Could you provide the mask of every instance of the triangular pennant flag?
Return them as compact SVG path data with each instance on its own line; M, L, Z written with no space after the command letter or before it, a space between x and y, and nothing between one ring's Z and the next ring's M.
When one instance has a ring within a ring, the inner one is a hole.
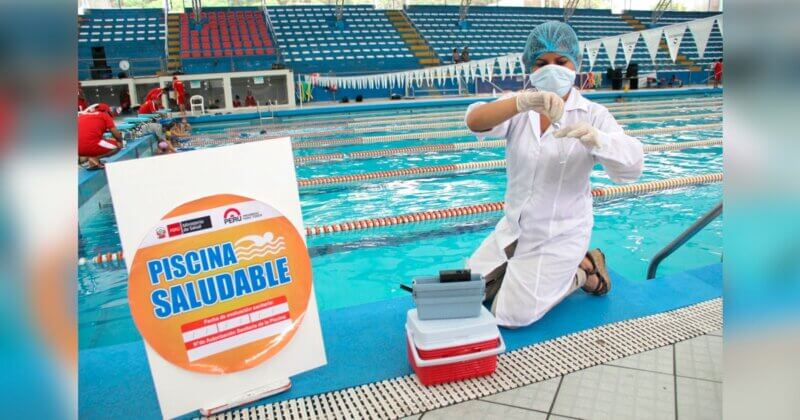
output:
M615 62L619 44L620 37L616 36L614 37L610 37L602 38L601 41L604 46L612 68L615 68Z
M676 60L680 45L682 41L685 32L687 28L687 24L680 24L682 25L669 26L664 29L664 33L667 39L667 45L670 53L670 57L674 63Z
M714 23L714 19L702 19L689 22L688 27L691 32L697 48L699 58L703 58L704 54Z
M588 55L590 67L590 71L592 69L596 60L599 51L601 46L601 41L599 40L586 41L586 47Z
M640 32L631 32L623 35L619 38L621 42L626 65L627 66L629 64L632 58L632 55L638 42L640 36Z
M720 34L724 36L723 29L723 17L720 15L716 20Z
M651 58L652 63L655 64L656 57L658 52L659 45L661 38L663 32L661 28L652 29L641 32L642 39L643 38Z
M521 74L523 75L527 74L527 68L526 70L522 59L522 54L518 54L516 60L517 64L521 70Z

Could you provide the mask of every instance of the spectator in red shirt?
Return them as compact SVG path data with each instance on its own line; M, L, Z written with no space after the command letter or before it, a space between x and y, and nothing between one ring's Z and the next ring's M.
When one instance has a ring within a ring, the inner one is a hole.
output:
M183 82L180 81L177 76L173 76L172 88L174 89L175 93L175 98L178 105L180 111L182 115L185 115L185 105L186 101L185 92L185 88Z
M129 92L127 87L122 89L119 95L120 109L120 114L126 114L130 112L131 104L131 100Z
M247 91L247 95L245 99L245 106L248 107L253 107L257 106L256 100L255 99L251 91Z
M89 105L88 102L83 94L83 93L79 86L78 93L78 111L82 111L88 108Z
M145 101L150 100L160 100L163 94L165 89L160 87L157 87L152 89L147 93L145 97Z
M235 108L242 107L242 103L240 99L239 95L235 95L235 97L233 101L233 107Z
M122 144L122 135L116 127L111 115L111 111L108 105L104 103L100 103L93 107L89 110L78 114L78 149L79 161L87 163L86 169L101 169L105 167L99 158L111 156L121 150ZM112 138L105 138L104 135L107 131L111 133Z
M722 82L723 70L723 59L721 58L714 63L713 72L714 73L713 77L714 83L712 87L717 88L720 83Z
M147 100L139 107L138 114L153 114L157 112L159 108L159 103L154 100Z

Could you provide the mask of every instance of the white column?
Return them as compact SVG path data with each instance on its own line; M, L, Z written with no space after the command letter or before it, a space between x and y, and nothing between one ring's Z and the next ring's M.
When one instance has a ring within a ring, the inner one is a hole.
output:
M226 75L222 76L223 81L224 103L224 109L233 109L233 97L232 92L231 81L230 76Z

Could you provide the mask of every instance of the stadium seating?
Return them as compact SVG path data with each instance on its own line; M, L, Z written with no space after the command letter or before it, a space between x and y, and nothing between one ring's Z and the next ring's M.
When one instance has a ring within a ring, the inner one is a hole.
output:
M277 42L281 49L286 65L299 73L326 72L344 73L375 72L416 68L420 65L388 19L384 11L375 9L371 6L344 6L344 27L340 28L336 26L333 6L295 6L291 7L269 7Z
M270 36L266 20L261 10L254 8L206 8L200 15L199 23L195 21L195 14L189 11L181 15L180 37L182 66L185 72L192 73L268 69L276 58L276 49Z
M92 65L92 47L104 47L107 64L111 67L114 77L119 71L119 61L128 60L131 66L127 73L133 76L153 75L161 68L164 57L165 27L163 11L159 9L87 9L83 16L79 16L78 57L79 79L89 79Z
M528 34L533 27L547 20L556 20L563 21L563 9L547 8L487 7L471 7L468 20L470 26L464 29L458 26L458 6L412 6L407 9L407 14L415 25L437 52L443 61L450 62L452 49L469 46L471 58L478 59L494 57L522 51ZM630 26L607 10L578 10L570 22L581 40L594 39L606 36L620 34L631 30Z
M471 59L488 58L522 51L528 34L534 26L548 20L563 21L563 9L549 8L485 7L471 7L468 18L469 26L465 28L458 26L458 6L410 6L406 12L410 19L439 55L443 62L450 63L452 49L469 46ZM576 31L580 40L585 41L630 32L636 29L618 15L612 15L609 10L577 9L569 22ZM641 71L687 71L687 66L673 63L665 47L658 53L656 65L652 64L644 44L641 40L631 61L639 63ZM667 13L661 24L670 24L714 15L707 13ZM717 54L721 55L721 37L715 26L705 57L718 58ZM697 57L697 50L688 31L679 51L689 57ZM595 63L594 70L603 70L611 64L602 49ZM625 66L624 56L620 48L615 61L615 66ZM583 55L584 70L588 69L588 55ZM651 12L636 12L637 17L646 15L649 20ZM701 60L699 66L709 60Z
M273 29L261 8L254 7L204 8L198 23L190 9L180 15L180 64L185 73L203 73L268 69L281 56L286 66L297 73L350 74L375 73L420 68L420 63L384 12L368 5L345 6L343 24L336 24L333 6L281 6L268 8ZM444 64L450 62L452 49L469 46L472 59L483 59L522 51L528 33L535 25L548 20L563 20L563 9L476 6L471 8L467 27L458 26L458 6L409 6L404 13ZM132 64L128 74L134 76L154 75L164 67L166 30L163 11L158 9L91 9L79 18L79 78L88 79L92 62L92 47L103 46L113 75L119 72L119 60L126 59ZM577 9L569 22L583 41L711 16L716 13L666 12L654 26L649 11L631 11L615 16L608 10ZM663 42L654 65L641 39L631 62L639 63L640 72L658 71L662 73L707 70L722 54L722 37L718 28L714 26L704 57L700 58L690 31L683 36L678 63L673 63ZM593 69L602 72L610 65L606 53L601 49ZM614 65L624 67L624 56L620 47ZM588 57L584 55L583 71L588 70Z
M722 35L717 25L715 24L710 35L703 58L700 58L691 32L687 30L681 43L679 53L685 56L691 64L704 70L710 69L712 63L723 56L723 42ZM719 13L685 12L665 12L656 24L652 24L652 12L646 11L632 11L627 13L649 28L664 26L713 16ZM656 59L659 70L675 68L664 45L659 51ZM643 52L634 55L634 60L641 62L650 61L643 44L636 47Z

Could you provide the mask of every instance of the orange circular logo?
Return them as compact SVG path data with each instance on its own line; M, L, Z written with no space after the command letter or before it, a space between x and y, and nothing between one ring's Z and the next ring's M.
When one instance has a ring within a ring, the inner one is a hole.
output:
M265 203L235 195L215 195L183 204L167 214L146 236L135 255L131 267L128 296L133 319L146 342L165 360L192 371L220 374L247 369L267 360L280 351L292 339L304 316L310 296L312 280L310 260L304 241L290 221L275 209Z

